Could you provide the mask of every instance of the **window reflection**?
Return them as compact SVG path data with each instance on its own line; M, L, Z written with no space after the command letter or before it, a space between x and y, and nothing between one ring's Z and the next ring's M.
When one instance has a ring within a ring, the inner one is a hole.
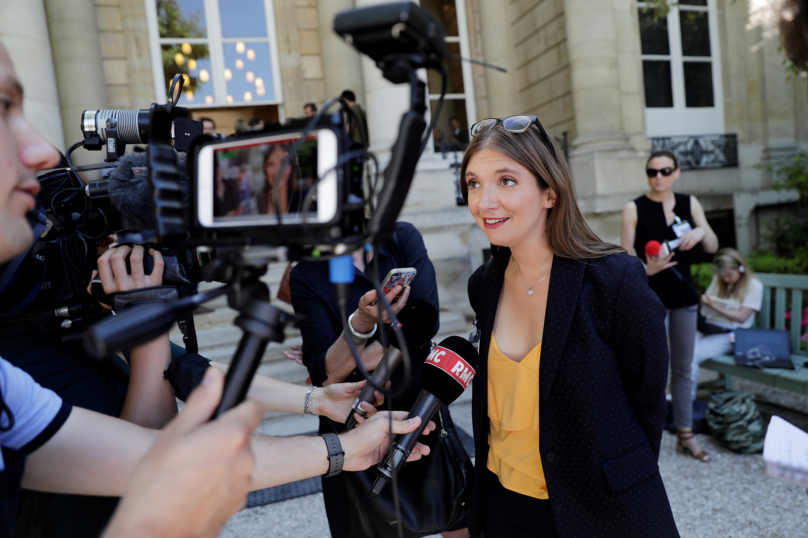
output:
M244 102L274 100L274 95L269 46L267 42L249 43L249 50L245 49L239 54L237 43L224 43L225 71L225 78L227 82L227 94L233 97L233 102Z
M641 42L641 50L642 54L653 55L670 55L670 50L669 45L667 17L662 16L655 10L644 8L639 9L639 15Z
M264 0L230 0L224 1L220 0L219 5L222 33L223 38L262 37L267 38L267 30L264 6Z
M443 25L447 36L459 36L455 0L421 0L420 5L436 17Z
M183 89L186 93L185 97L189 104L206 102L208 96L213 100L213 88L210 79L211 65L209 55L209 47L205 44L199 44L178 43L176 44L161 44L163 68L167 88L176 74L181 74L185 80ZM183 50L191 52L186 54Z
M643 69L646 105L647 108L668 108L673 107L673 97L672 86L671 65L671 61L643 60Z
M444 63L447 75L447 93L464 93L464 86L461 62L457 60L445 59ZM440 74L433 70L427 70L428 88L429 94L440 94L441 86L441 78ZM460 56L460 43L447 43L448 53Z
M696 56L707 57L711 56L708 13L700 11L688 11L682 10L680 13L680 20L682 44L682 52L684 56Z
M160 38L189 37L187 38L206 37L206 23L204 13L204 0L156 0Z
M714 107L712 67L711 62L684 62L685 95L686 99L686 106L690 108L695 107Z

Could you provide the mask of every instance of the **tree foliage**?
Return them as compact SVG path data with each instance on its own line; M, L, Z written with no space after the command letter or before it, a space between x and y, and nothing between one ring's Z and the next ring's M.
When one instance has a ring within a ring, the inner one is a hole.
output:
M206 34L204 27L200 22L200 13L195 13L187 15L177 0L156 0L157 8L159 32L161 38L205 38ZM208 44L191 44L191 54L185 54L182 50L182 43L170 45L162 45L162 60L167 88L176 74L182 74L188 77L187 82L184 86L184 91L197 92L202 85L197 75L192 75L188 65L188 59L198 60L208 58L209 54ZM175 60L177 53L182 53L185 61L181 66Z

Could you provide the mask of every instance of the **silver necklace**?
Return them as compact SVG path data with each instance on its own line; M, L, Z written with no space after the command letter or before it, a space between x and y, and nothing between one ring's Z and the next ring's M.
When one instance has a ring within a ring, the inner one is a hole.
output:
M536 286L540 283L550 275L551 270L532 286L528 285L522 278L519 274L517 266L514 260L514 268L516 273L518 277L528 288L527 295L532 297L533 293L532 288Z

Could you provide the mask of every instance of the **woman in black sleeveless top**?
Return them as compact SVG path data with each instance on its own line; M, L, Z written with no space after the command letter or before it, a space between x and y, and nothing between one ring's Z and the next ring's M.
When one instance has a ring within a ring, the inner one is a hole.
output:
M670 341L671 389L675 419L677 426L677 450L688 452L701 462L709 462L711 458L701 447L692 432L691 370L694 354L699 297L692 280L690 268L693 247L701 242L707 252L714 253L718 248L718 240L708 223L701 205L695 196L672 192L672 188L680 173L675 156L669 152L659 151L652 154L646 166L650 189L648 193L626 204L623 212L621 242L625 250L633 251L645 263L649 286L658 296L668 312L667 322ZM665 246L657 253L658 244L678 240L678 245L669 243L672 252L665 255Z

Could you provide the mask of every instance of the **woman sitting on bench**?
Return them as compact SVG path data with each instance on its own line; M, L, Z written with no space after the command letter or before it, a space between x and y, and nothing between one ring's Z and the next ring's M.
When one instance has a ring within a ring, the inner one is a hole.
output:
M755 320L755 313L761 310L764 286L738 251L731 248L722 248L714 258L712 267L714 275L711 282L704 295L701 296L701 312L707 323L699 323L696 350L692 368L693 394L695 400L695 395L700 363L714 357L733 353L734 336L732 331L736 329L747 329L753 327Z

